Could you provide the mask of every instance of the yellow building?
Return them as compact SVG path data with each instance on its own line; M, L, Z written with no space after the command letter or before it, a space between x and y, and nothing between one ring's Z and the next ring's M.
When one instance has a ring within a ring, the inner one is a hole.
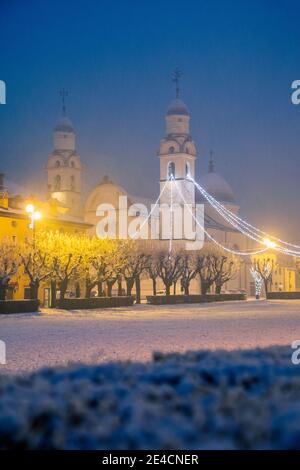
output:
M30 202L41 214L41 219L35 221L35 231L41 230L58 231L68 233L84 234L91 225L86 223L79 218L68 215L67 210L62 206L58 205L57 201L51 200L47 202L43 202L36 199L27 199L20 197L9 197L8 191L4 189L3 180L3 175L0 175L0 240L7 239L17 243L21 243L28 240L34 236L33 229L30 222L30 215L26 211L26 207ZM12 279L7 294L7 299L21 299L28 298L29 291L28 280L26 276L21 276L19 273L17 278ZM39 295L41 303L45 303L45 299L49 292L45 286L40 289Z
M271 273L270 284L270 291L275 292L293 292L297 290L296 285L296 281L297 271L295 261L292 257L279 253L275 253L274 251L270 251L256 256L251 259L254 265L258 262L263 266L267 264L270 266ZM251 295L254 295L255 290L254 281L252 283Z

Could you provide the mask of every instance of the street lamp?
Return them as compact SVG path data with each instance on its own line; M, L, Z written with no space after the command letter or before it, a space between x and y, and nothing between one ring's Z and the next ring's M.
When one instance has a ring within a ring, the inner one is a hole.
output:
M40 212L35 210L35 208L33 204L28 204L26 207L26 211L29 215L30 221L30 228L34 230L35 226L35 221L41 219L41 214Z
M35 223L36 221L41 219L42 215L41 212L35 210L35 208L33 204L28 204L26 207L26 212L29 214L30 222L29 228L33 230L33 239L34 251L35 249L36 234L35 229Z
M265 245L269 248L271 248L271 249L276 247L276 243L268 238L265 238L264 241L263 241Z

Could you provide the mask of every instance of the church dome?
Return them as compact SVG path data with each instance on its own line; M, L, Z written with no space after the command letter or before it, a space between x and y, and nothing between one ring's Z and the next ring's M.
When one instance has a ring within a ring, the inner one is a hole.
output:
M189 112L187 107L183 101L179 99L176 99L172 101L167 111L167 116L176 115L182 115L189 116Z
M234 203L235 199L233 190L224 178L213 170L204 175L200 180L199 184L213 197L220 202L230 203ZM205 199L201 194L201 200L203 201Z
M58 122L54 129L55 132L70 132L74 133L74 129L70 119L64 116Z

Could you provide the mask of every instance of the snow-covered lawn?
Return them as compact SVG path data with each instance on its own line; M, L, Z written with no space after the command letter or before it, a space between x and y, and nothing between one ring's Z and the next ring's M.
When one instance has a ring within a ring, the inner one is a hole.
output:
M0 372L13 372L36 369L43 366L62 365L78 362L90 364L119 360L149 361L154 351L171 352L184 352L188 350L215 349L248 349L278 345L289 345L295 340L300 338L300 301L250 301L244 302L229 302L210 304L166 306L161 307L144 305L127 308L91 311L76 311L72 312L45 310L40 314L0 315L0 339L6 341L7 353L7 365L0 365Z

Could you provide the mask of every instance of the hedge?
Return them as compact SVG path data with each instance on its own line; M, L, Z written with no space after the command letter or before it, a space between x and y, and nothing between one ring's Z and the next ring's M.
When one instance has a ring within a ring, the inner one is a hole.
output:
M27 300L23 299L25 300L1 300L0 303L0 314L10 314L19 313L34 312L38 311L39 307L39 301L37 300Z
M300 299L300 290L299 292L295 292L269 292L267 295L267 299L271 300L282 299Z
M65 299L61 301L58 301L58 307L62 309L71 310L88 309L107 308L127 306L132 306L134 301L134 296L117 296L115 297L101 297L83 298L79 298Z
M200 303L222 301L227 301L246 300L246 294L209 294L205 295L168 295L170 296L165 295L147 296L147 303L155 305L174 304L196 303Z

